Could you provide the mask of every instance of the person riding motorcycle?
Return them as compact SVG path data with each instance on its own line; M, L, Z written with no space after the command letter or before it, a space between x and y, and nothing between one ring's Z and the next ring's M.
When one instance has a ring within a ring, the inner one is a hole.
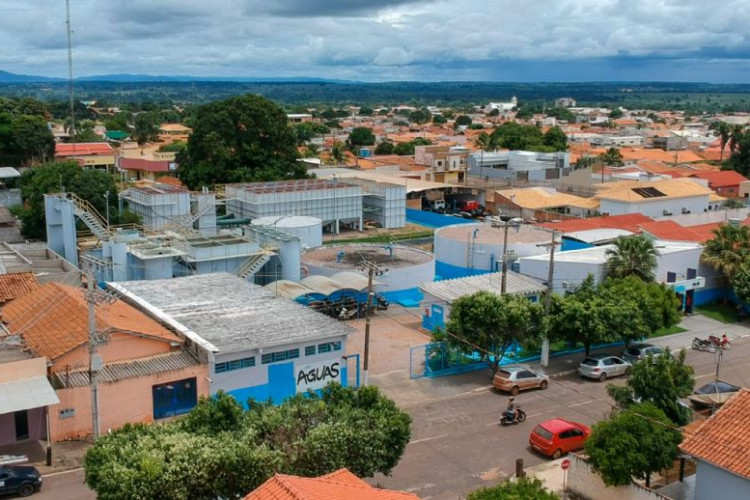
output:
M514 398L510 396L508 406L505 413L507 417L511 419L515 419L517 416L517 407L514 403Z

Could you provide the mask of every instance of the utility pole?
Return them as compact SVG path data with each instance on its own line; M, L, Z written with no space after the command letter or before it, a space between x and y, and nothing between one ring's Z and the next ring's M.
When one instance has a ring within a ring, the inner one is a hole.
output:
M67 37L67 50L69 82L69 101L71 122L70 127L69 134L74 145L75 145L75 137L76 131L75 122L74 99L74 86L73 71L72 48L72 34L70 14L70 0L66 0L66 15Z
M501 288L501 295L506 293L507 278L508 262L509 253L507 249L508 241L508 229L511 224L518 229L523 221L519 218L515 218L504 222L504 233L503 246L502 265Z
M84 260L86 267L87 292L88 312L89 353L89 375L91 391L91 406L93 437L95 441L100 436L99 413L98 386L98 373L101 363L101 359L97 352L97 337L96 326L95 305L97 301L94 286L94 275L92 271L92 263L88 261Z
M109 198L110 194L109 189L104 195L104 196L106 200L106 218L107 228L109 229L110 224L109 209L110 209L109 204Z
M554 259L555 247L559 244L556 240L556 231L552 230L552 239L550 243L541 244L537 246L550 247L550 256L548 276L547 293L545 300L544 308L546 325L545 335L543 341L541 355L541 366L545 368L548 367L549 361L549 330L548 332L551 301L551 297L553 292L554 278Z
M369 261L363 259L362 265L363 269L367 271L368 275L368 294L365 314L366 314L365 337L364 351L363 372L363 386L367 386L369 382L369 355L370 333L372 302L375 295L373 288L373 279L375 275L379 276L387 272L387 269L381 269L376 263Z

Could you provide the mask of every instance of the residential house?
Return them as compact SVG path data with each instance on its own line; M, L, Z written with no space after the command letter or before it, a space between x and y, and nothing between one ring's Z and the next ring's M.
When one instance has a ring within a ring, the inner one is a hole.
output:
M46 358L32 358L22 351L13 349L4 343L9 338L0 336L0 347L3 355L0 361L0 446L28 440L40 440L47 439L47 420L49 407L58 404L59 400L47 378ZM8 353L19 354L9 359Z
M512 189L496 191L494 199L495 206L501 213L526 219L547 220L554 219L558 215L565 215L579 217L585 217L595 214L599 209L599 200L595 198L586 198L559 192L555 188L539 187Z
M742 389L727 402L713 415L687 435L679 447L682 452L694 458L696 465L694 500L707 499L717 496L723 500L744 500L750 497L750 459L748 455L750 448L750 429L747 424L750 419L750 390Z
M89 353L88 306L85 289L57 283L48 283L2 307L2 321L9 334L20 337L34 356L48 358L47 373L55 389L60 402L50 407L50 437L52 441L79 438L93 433L89 368L98 371L100 431L117 428L127 423L148 422L187 412L195 406L198 397L208 394L207 367L184 349L185 341L153 319L122 301L100 295L95 306L95 318L97 333L97 353L92 358Z
M741 174L733 170L704 171L693 174L689 177L706 180L709 188L719 195L726 197L735 198L740 197L740 185L749 180Z
M430 168L427 180L431 180L437 182L463 182L467 167L467 160L470 152L469 148L461 146L451 146L430 145L415 147L415 163Z
M690 179L682 178L649 182L629 181L621 181L597 185L599 189L597 196L600 200L600 206L599 211L604 214L614 215L638 213L651 217L659 217L679 214L698 213L719 208L722 202L720 198L717 199L712 190Z
M374 487L344 468L317 478L310 478L280 474L276 474L244 498L244 500L385 500L420 500L417 496L411 493L388 490Z
M117 163L118 170L124 173L127 180L147 180L156 181L157 177L168 176L176 177L178 165L175 160L175 152L156 152L138 157L119 157Z
M161 323L170 326L181 335L190 351L209 366L210 394L222 390L232 395L241 403L247 405L249 399L281 401L294 394L320 389L331 381L349 385L349 368L358 369L345 358L347 336L354 330L350 326L288 299L276 297L272 291L227 273L217 273L161 280L108 283L108 287Z
M107 142L96 142L94 143L57 143L55 146L55 159L59 161L68 160L73 160L83 167L96 168L101 168L114 171L116 162L115 158L116 152Z
M0 306L8 303L15 299L27 294L37 289L40 286L32 272L19 272L21 273L0 274Z

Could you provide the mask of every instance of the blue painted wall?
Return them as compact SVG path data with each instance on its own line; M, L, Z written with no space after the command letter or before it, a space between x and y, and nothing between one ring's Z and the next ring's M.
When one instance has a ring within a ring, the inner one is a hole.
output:
M430 212L406 208L406 220L411 223L417 224L433 228L439 228L451 225L460 224L470 224L478 222L473 220Z
M476 269L478 268L470 269L445 263L440 261L435 261L435 274L441 278L439 279L451 279L483 274L489 273L490 269Z
M266 365L268 368L268 384L261 385L228 391L233 397L247 409L247 403L250 398L264 402L271 399L274 404L280 404L286 399L296 394L296 381L294 375L294 362L280 363ZM344 386L348 386L348 367L344 364L341 369L340 379L339 382ZM317 394L321 391L315 391Z
M575 250L591 248L595 245L575 240L569 239L563 236L562 241L561 247L561 251Z

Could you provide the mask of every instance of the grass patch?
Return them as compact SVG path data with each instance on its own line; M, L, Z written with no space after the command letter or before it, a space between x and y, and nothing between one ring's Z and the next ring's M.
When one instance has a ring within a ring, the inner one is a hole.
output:
M676 325L671 327L666 328L662 328L652 333L648 338L655 338L673 334L689 331L686 329Z
M434 230L430 229L428 230L422 230L392 235L390 234L381 234L367 237L357 238L343 238L324 242L324 245L346 244L355 243L389 243L392 241L395 243L416 239L432 237L434 233Z
M722 303L716 303L703 306L696 307L697 312L707 317L726 324L739 322L739 314L736 306Z

